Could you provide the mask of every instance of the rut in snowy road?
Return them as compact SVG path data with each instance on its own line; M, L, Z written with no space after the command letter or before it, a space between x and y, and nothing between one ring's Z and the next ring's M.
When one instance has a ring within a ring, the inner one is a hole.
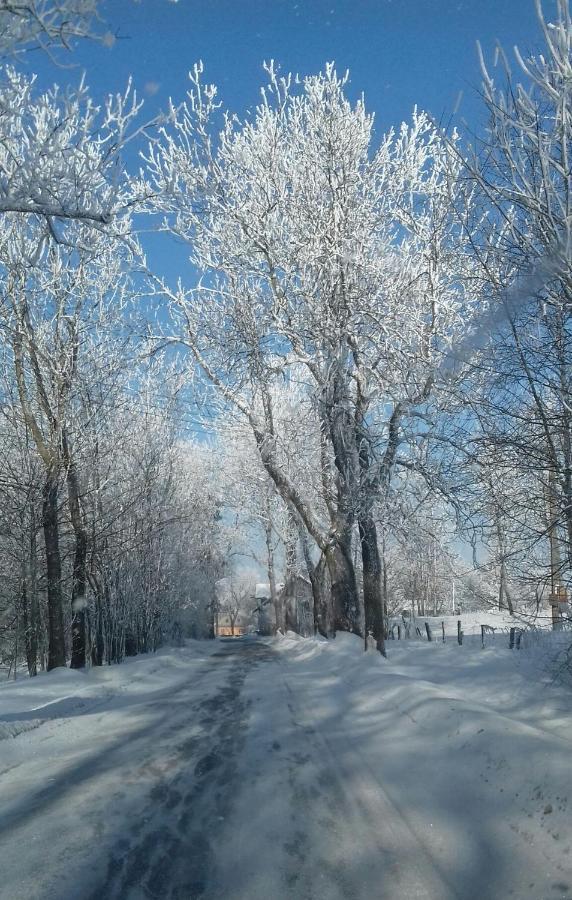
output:
M111 900L139 895L166 898L201 898L207 891L216 869L216 847L222 823L229 814L237 787L237 759L243 749L248 721L248 702L241 696L246 675L261 662L268 662L274 654L262 644L252 642L247 645L223 644L220 651L210 658L218 665L224 660L228 665L227 679L192 710L193 734L178 744L168 764L149 793L149 802L138 822L125 834L110 855L105 882L97 886L90 900L106 897Z

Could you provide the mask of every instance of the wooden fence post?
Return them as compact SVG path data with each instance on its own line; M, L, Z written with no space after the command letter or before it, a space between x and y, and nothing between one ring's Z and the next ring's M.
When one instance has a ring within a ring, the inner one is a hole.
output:
M430 628L428 623L426 621L425 623L425 627L428 641L431 642L432 640L432 636Z
M462 646L463 640L463 633L461 627L461 620L458 620L457 627L457 636L458 644Z
M445 642L445 625L443 620L441 624L442 626L442 641Z

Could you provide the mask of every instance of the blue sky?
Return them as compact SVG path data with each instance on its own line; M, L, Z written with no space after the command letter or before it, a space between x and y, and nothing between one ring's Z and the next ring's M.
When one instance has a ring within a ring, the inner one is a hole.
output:
M485 116L477 94L480 78L475 44L480 39L487 59L492 59L497 41L503 45L511 57L514 43L526 53L542 45L532 0L273 0L179 0L177 4L161 0L114 0L107 4L107 17L118 38L111 50L97 44L82 43L74 53L75 68L56 68L38 54L28 54L29 68L39 67L40 83L77 81L83 68L95 98L123 89L130 75L146 100L146 118L155 114L171 96L178 102L185 96L188 71L199 58L205 62L205 77L217 84L224 106L241 115L258 101L260 86L266 81L261 62L274 58L284 70L305 74L318 72L326 61L335 60L339 71L349 68L351 75L350 91L355 95L364 92L368 109L375 112L378 135L409 117L414 105L429 112L445 124L452 119L463 129L463 118L471 131L481 128ZM186 250L160 237L152 250L153 267L172 278L182 273L188 283L193 277L185 265ZM554 10L554 0L545 0L547 13Z
M143 121L152 118L171 98L180 103L188 88L188 72L196 61L203 59L206 79L217 84L222 105L241 116L258 102L260 88L267 80L261 64L272 57L284 72L292 71L303 75L318 72L327 61L334 60L339 71L350 70L349 92L356 97L364 92L368 110L375 112L377 136L410 117L415 104L444 124L456 123L462 131L478 131L485 119L478 93L480 78L476 49L477 38L481 43L487 59L492 59L498 41L511 56L514 43L526 52L542 46L533 0L272 0L110 0L102 5L103 15L117 38L111 49L98 43L82 42L66 60L67 66L58 68L44 55L32 51L19 62L39 74L39 85L77 83L83 70L96 101L109 93L123 90L130 76L145 102ZM185 248L165 238L145 236L143 240L153 268L171 280L181 275L189 282ZM133 144L125 161L130 169L138 165ZM553 13L556 0L544 0L547 13Z
M113 48L82 44L75 55L78 65L85 68L94 94L118 90L132 73L138 88L146 94L149 113L171 96L180 100L186 89L187 73L197 59L204 59L207 77L218 85L225 105L240 113L256 102L263 77L261 62L272 57L286 70L305 74L318 71L327 60L335 60L339 70L351 69L351 91L365 94L368 108L375 111L380 132L408 117L415 103L438 119L449 120L460 91L464 92L457 118L464 117L475 126L479 108L475 93L480 80L474 42L479 38L489 59L498 39L509 51L516 42L526 51L541 43L532 0L273 0L180 0L175 4L162 0L116 0L104 6L110 24L120 37ZM67 70L54 73L59 81L76 78L77 72Z
M118 38L112 48L84 41L73 54L73 66L59 69L35 52L28 54L25 65L38 70L40 84L77 82L83 69L95 99L124 88L130 75L146 103L145 118L151 118L172 96L177 103L184 97L188 82L188 72L199 58L205 62L205 78L217 84L224 106L241 115L258 102L260 86L266 81L261 62L273 58L283 70L306 74L318 72L326 61L335 60L338 70L351 70L349 90L354 96L364 93L368 110L375 112L377 135L409 118L415 104L444 124L454 121L463 129L478 130L485 117L477 94L480 80L475 41L480 40L487 58L492 59L497 40L509 51L516 42L525 53L542 45L533 0L273 0L180 0L176 4L165 0L110 0L103 7L105 17ZM169 276L178 275L183 267L184 250L162 244L160 269ZM544 0L547 12L554 11L554 0Z

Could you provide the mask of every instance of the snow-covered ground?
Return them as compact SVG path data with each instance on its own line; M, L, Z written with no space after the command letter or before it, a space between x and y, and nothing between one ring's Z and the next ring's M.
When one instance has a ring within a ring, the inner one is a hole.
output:
M287 636L279 643L294 684L304 695L304 704L313 709L320 727L353 744L366 771L383 784L383 790L458 895L493 898L544 898L572 896L572 694L566 686L554 682L552 660L556 649L572 642L572 632L531 636L521 651L508 649L508 635L499 629L481 648L480 627L483 616L475 615L473 625L463 617L463 630L475 636L460 647L456 641L389 641L387 662L374 653L360 654L361 640L340 634L333 643ZM463 879L473 887L462 893Z
M567 634L540 635L520 651L508 649L508 634L499 630L481 646L478 615L473 623L463 616L464 645L456 644L456 619L451 618L448 641L390 641L387 661L374 652L363 653L360 639L341 634L332 642L289 635L280 639L196 643L87 673L61 671L0 686L0 898L7 900L137 900L150 897L213 900L378 900L449 900L553 900L572 897L572 691L551 678L546 660Z
M48 673L42 673L31 679L22 671L16 680L0 681L0 741L35 729L47 723L54 724L89 714L118 695L124 695L136 701L138 697L170 688L189 677L189 663L216 651L216 645L210 642L188 641L184 648L165 648L152 655L144 655L128 659L119 665L92 668L82 671L60 668ZM5 758L6 745L0 753L0 772Z
M422 639L426 640L425 621L429 624L434 640L442 640L442 622L445 626L445 637L457 638L457 624L460 620L464 636L481 636L481 625L485 624L492 627L496 633L500 634L504 633L508 634L511 628L526 630L550 630L551 624L550 612L544 608L537 613L524 610L519 612L512 616L507 612L494 609L452 615L446 614L435 616L417 616L413 619L405 620L411 623L410 633L413 638L416 633L416 627L420 629ZM401 616L396 616L390 619L390 626L398 624L403 625L403 620Z

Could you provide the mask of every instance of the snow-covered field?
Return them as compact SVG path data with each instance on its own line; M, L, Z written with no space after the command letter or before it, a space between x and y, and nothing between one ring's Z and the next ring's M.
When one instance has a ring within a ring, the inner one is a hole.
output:
M127 661L124 665L81 673L64 670L0 686L0 897L12 900L79 900L184 896L168 880L190 866L202 898L223 897L227 900L372 898L447 900L553 900L572 896L572 690L552 678L547 661L568 633L539 635L520 651L508 649L507 634L498 630L481 648L479 615L473 623L463 616L464 646L456 642L456 617L446 641L388 641L388 660L364 650L358 637L341 634L332 642L289 635L275 640L195 643ZM197 834L208 851L209 865L191 856ZM141 884L162 884L153 895Z
M457 621L461 621L462 630L465 636L481 635L481 624L492 626L500 634L509 632L512 627L526 630L535 629L549 631L551 624L550 612L543 608L538 614L523 611L512 616L507 612L494 609L464 613L456 615L418 616L411 620L411 635L415 636L415 625L422 631L422 639L426 639L425 622L429 623L434 640L440 640L442 636L442 623L444 623L446 637L457 637ZM404 623L400 615L390 619L390 625Z
M133 703L172 688L189 678L189 667L192 662L204 658L217 649L214 642L188 641L184 648L165 648L152 655L143 655L126 660L120 665L97 667L82 671L60 668L48 673L41 673L31 680L23 671L16 681L8 680L0 682L0 742L37 729L46 724L54 726L74 719L76 733L82 730L82 717L86 727L91 726L88 716L120 698ZM17 755L14 743L0 745L0 774L8 757ZM17 748L31 747L34 737L30 736L17 744Z
M456 641L389 641L387 662L373 652L360 653L361 641L352 635L338 635L334 643L288 635L278 644L296 683L298 673L303 673L305 702L313 707L324 728L346 735L356 746L367 772L380 774L385 792L433 859L439 860L443 873L465 872L476 897L552 898L572 896L572 692L552 678L554 651L572 641L572 632L538 635L519 651L509 649L506 632L487 635L485 648L481 648L479 614L472 624L463 617L463 629L475 636L460 647ZM450 617L448 633L456 633L456 618Z

